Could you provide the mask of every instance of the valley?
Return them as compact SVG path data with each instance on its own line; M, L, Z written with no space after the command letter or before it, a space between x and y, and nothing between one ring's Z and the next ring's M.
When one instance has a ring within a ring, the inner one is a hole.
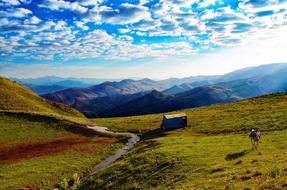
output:
M0 190L287 190L287 0L0 0Z
M136 80L126 80L119 82L109 82L86 88L73 88L42 97L56 97L68 105L58 103L45 99L17 83L1 77L0 82L0 131L2 135L0 142L0 189L49 189L53 188L66 189L72 186L76 189L218 189L282 189L286 187L287 174L286 155L287 105L286 84L285 65L266 65L260 76L249 69L233 73L234 78L242 76L242 72L249 78L229 81L230 74L225 75L220 83L218 77L211 77L212 81L207 82L194 81L196 85L181 85L180 93L175 93L177 87L170 90L149 79ZM162 118L165 113L186 113L188 121L186 128L168 131L160 130ZM258 151L252 151L249 136L251 128L258 128L262 134ZM119 133L100 131L87 126L102 126ZM138 134L141 140L131 142L130 133ZM95 118L85 118L94 114L98 113ZM181 90L187 86L186 92ZM79 110L85 110L83 115ZM68 91L69 98L65 99ZM255 68L256 72L262 68ZM78 109L71 108L70 104ZM197 84L208 84L202 86Z

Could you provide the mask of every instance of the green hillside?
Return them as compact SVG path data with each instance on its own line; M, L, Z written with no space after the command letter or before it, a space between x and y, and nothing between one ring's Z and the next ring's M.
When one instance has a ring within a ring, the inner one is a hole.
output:
M98 163L112 153L113 150L122 145L119 141L120 137L107 136L94 132L78 122L89 122L79 111L64 105L47 101L20 85L7 79L0 77L0 132L1 136L0 141L0 190L29 189L54 189L55 185L68 180L73 176L78 180L79 177L87 173Z
M34 93L25 87L17 83L2 77L0 77L0 111L19 112L29 112L41 114L46 115L53 115L61 117L72 118L83 118L83 116L80 112L65 105L57 103L52 102L44 99Z
M286 113L287 107L287 93L279 93L247 99L232 103L219 104L178 111L188 114L188 126L192 128L192 131L204 133L215 133L235 131L245 131L255 126L259 126L263 130L270 130L286 128L287 122L287 117ZM163 114L150 114L150 115L126 117L108 118L102 118L93 120L97 125L109 127L114 130L124 131L143 132L152 131L150 130L158 129L161 123Z
M164 132L159 130L162 114L132 117L104 119L93 120L98 124L119 130L143 131L142 142L120 160L104 170L84 180L80 189L204 189L283 189L287 188L287 93L278 93L245 100L237 102L185 110L184 111L188 116L188 128ZM259 147L259 151L253 151L248 136L251 128L259 128L263 134Z

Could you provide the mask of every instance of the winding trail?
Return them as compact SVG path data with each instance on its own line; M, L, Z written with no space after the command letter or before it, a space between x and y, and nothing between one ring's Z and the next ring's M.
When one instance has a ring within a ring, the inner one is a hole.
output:
M110 134L115 135L128 135L132 137L130 139L129 137L127 144L126 142L125 146L119 149L117 149L115 153L106 159L104 160L94 167L92 174L94 174L99 171L105 168L109 165L114 162L118 159L123 155L139 141L140 141L140 137L136 134L127 132L117 132L109 131L108 128L104 127L96 126L88 126L88 128L94 130L98 132Z

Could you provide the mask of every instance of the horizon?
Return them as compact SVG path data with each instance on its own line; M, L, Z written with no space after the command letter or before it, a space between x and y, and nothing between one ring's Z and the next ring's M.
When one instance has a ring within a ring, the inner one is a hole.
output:
M222 74L212 75L192 75L180 77L174 77L172 76L168 78L158 79L157 79L146 77L141 78L137 77L123 78L95 78L77 77L65 77L53 75L47 75L39 77L33 77L35 78L30 77L26 78L14 77L8 77L6 78L13 79L20 79L18 80L25 79L37 79L41 78L52 77L66 79L94 79L110 81L114 80L115 81L119 81L128 79L135 80L139 80L148 79L157 81L171 79L175 78L176 79L181 79L191 77L208 76L219 76L227 74L244 69L252 68L257 67L263 66L266 65L283 64L287 64L287 62L282 62L280 63L273 63L257 65L253 66L245 67L233 70L230 71Z
M37 78L50 75L62 77L111 79L128 78L150 78L156 80L166 79L171 77L178 78L201 75L219 75L243 68L273 63L287 62L287 57L285 52L287 48L287 2L283 0L254 1L250 0L192 0L188 1L176 0L167 1L159 0L99 0L95 1L85 0L43 0L37 1L25 0L0 0L0 75L5 77L30 78Z

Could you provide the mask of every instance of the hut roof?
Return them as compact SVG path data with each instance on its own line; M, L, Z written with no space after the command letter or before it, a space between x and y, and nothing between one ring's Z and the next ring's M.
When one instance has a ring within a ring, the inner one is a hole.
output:
M176 114L172 114L166 115L163 116L167 119L178 118L182 117L186 117L186 114L184 113L180 113Z

